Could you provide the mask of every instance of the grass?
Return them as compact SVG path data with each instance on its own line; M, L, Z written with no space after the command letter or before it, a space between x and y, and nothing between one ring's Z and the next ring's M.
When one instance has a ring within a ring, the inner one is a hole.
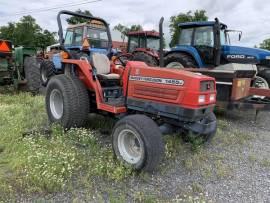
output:
M264 158L260 161L260 165L263 167L268 167L269 169L270 165L270 159L268 158Z
M6 200L18 193L30 194L37 193L46 193L57 192L64 190L72 189L73 179L82 179L91 182L91 178L96 177L102 177L106 178L110 181L120 181L132 175L132 170L119 163L114 157L111 146L101 144L96 137L96 130L82 129L72 129L65 133L62 128L58 126L53 126L51 130L50 134L45 134L43 128L47 126L46 114L44 108L44 98L40 96L34 97L29 94L23 93L18 94L8 93L4 95L0 95L0 130L1 134L0 139L0 200ZM104 127L105 123L101 125Z
M1 94L4 90L0 88L0 187L0 202L11 200L15 201L16 195L41 195L64 191L74 195L73 202L81 202L77 195L78 188L85 189L88 203L92 201L103 202L105 193L110 202L126 202L129 189L125 189L125 181L137 175L140 180L147 182L151 179L151 175L145 173L137 174L117 161L113 154L108 135L116 121L102 116L90 116L87 129L72 129L66 132L59 126L53 126L48 131L46 113L44 107L44 97L40 96L34 97L26 93L18 93L9 88L5 88L5 94ZM180 156L185 170L191 173L198 173L206 179L214 176L217 179L225 179L232 176L232 169L225 162L224 154L210 152L207 148L196 143L189 144L184 142L179 135L165 136L165 159L158 170L165 174L170 165ZM253 135L246 135L241 132L230 129L230 124L225 120L220 119L218 132L212 143L219 147L236 146L242 145L253 139ZM199 183L193 182L190 191L183 192L169 200L163 200L167 202L205 202L204 189ZM134 202L163 202L162 196L149 195L146 191L140 190L131 195ZM269 167L269 160L264 159L260 164L265 167ZM116 188L111 185L116 185L122 189ZM97 192L97 185L100 186Z

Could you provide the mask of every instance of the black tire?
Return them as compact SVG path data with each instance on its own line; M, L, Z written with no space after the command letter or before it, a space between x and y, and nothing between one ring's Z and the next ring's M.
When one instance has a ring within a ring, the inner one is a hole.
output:
M131 115L125 117L116 123L115 128L114 126L112 134L113 144L113 149L117 158L124 162L126 164L131 166L137 170L141 170L150 172L154 170L157 166L162 158L164 151L164 144L162 139L162 135L157 124L153 120L148 117L144 115ZM131 161L127 161L121 153L123 154L123 148L121 148L121 137L123 132L128 131L136 134L137 138L134 142L135 147L135 143L139 143L142 151L141 155L138 161L131 163Z
M131 60L136 61L140 61L144 62L149 66L158 66L158 61L152 56L144 52L135 52L133 55L133 59Z
M196 62L193 58L193 57L187 54L183 53L179 53L175 52L177 53L172 53L164 57L164 66L166 67L170 65L171 63L175 62L179 63L185 68L197 68L198 66ZM178 68L176 67L169 67L172 68Z
M193 143L200 144L207 143L211 141L215 135L217 130L217 126L216 124L214 131L208 134L200 134L196 133L188 132L184 135L184 141L190 142ZM206 124L211 122L216 121L216 117L214 113L212 112L205 117L205 118L201 120L201 124L202 123Z
M24 68L25 78L27 81L27 83L25 87L25 90L30 92L34 94L37 94L39 91L41 87L40 76L40 64L37 59L36 57L25 57L24 62Z
M50 123L60 123L65 129L69 129L72 127L81 127L85 125L89 111L90 106L88 93L87 90L83 84L79 79L75 77L70 77L62 74L54 77L50 80L47 87L46 96L46 108L48 116ZM50 97L57 91L62 100L62 113L59 113L59 117L53 113L54 105L50 101Z
M46 87L49 81L49 79L55 75L54 70L54 66L53 62L48 60L44 60L44 62L43 60L40 66L40 76L41 84Z

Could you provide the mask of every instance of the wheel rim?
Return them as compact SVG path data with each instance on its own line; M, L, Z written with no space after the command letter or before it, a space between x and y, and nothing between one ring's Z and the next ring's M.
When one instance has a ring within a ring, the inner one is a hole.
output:
M257 75L254 83L254 87L258 88L269 89L269 87L268 82L263 78L258 76Z
M254 84L253 86L257 88L265 89L269 89L269 85L267 81L263 78L258 76L256 76L256 80L255 78ZM265 97L266 96L261 96L255 95L253 97L255 98L259 98L264 99Z
M46 83L48 79L47 75L47 71L43 68L41 68L41 77L43 82Z
M143 148L143 143L139 136L139 135L128 129L124 129L126 130L121 131L118 137L118 146L119 152L123 159L130 164L136 164L142 159L144 151Z
M57 89L55 89L51 92L50 97L50 108L51 112L55 119L60 119L62 117L63 113L63 98L61 92Z
M172 62L168 64L165 66L168 68L182 69L185 67L179 62Z

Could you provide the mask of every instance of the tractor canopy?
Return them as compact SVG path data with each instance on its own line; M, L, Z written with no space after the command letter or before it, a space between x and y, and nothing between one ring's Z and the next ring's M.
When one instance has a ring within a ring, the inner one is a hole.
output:
M155 37L159 38L159 32L157 32L153 30L154 31L132 31L128 33L128 36L144 36Z
M216 22L214 21L198 21L196 22L190 22L180 23L177 25L181 28L191 28L195 27L210 26L214 26ZM227 29L227 25L222 23L220 23L221 29Z

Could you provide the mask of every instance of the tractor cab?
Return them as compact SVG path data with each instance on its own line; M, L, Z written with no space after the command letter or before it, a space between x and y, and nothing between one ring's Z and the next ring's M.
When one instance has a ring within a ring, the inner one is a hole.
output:
M270 52L266 50L231 45L231 34L238 34L238 39L240 42L242 35L242 31L228 29L227 25L219 22L219 21L216 17L215 21L190 22L184 23L180 23L179 26L180 33L177 45L170 51L185 54L186 58L189 57L188 63L183 62L182 66L186 67L187 64L192 65L192 67L207 68L230 63L252 64L263 65L267 65L268 66L266 61L270 58Z
M84 15L80 16L85 19L86 22L79 24L73 25L69 25L66 30L65 35L59 17L58 18L58 24L60 28L60 32L61 39L59 39L59 48L60 52L55 53L42 62L40 68L41 80L42 86L47 86L48 82L53 75L64 74L64 68L62 62L61 64L62 59L68 58L79 59L83 58L88 60L91 64L93 54L97 53L106 55L110 59L114 55L112 47L112 40L109 25L104 19L99 18L91 16Z
M152 66L158 66L159 62L159 60L160 38L159 33L155 31L134 31L128 33L128 38L127 53L130 54L129 59L129 60L145 62L147 65Z
M130 53L134 52L135 50L139 48L152 50L157 51L159 50L159 42L160 40L159 33L155 31L134 31L128 33L128 43L127 52Z
M105 24L101 21L97 20L93 19L95 20L88 20L90 21L85 23L74 25L70 25L67 29L64 41L64 45L66 49L71 50L79 50L79 51L83 50L88 51L92 54L93 53L101 53L107 55L108 55L112 45L111 39L108 33L108 29Z
M176 49L185 49L189 53L195 57L196 62L199 61L199 65L208 66L206 67L219 65L220 61L221 53L221 47L229 43L229 39L227 33L227 26L224 24L217 21L209 21L207 22L193 22L183 23L179 24L180 32L178 44Z

